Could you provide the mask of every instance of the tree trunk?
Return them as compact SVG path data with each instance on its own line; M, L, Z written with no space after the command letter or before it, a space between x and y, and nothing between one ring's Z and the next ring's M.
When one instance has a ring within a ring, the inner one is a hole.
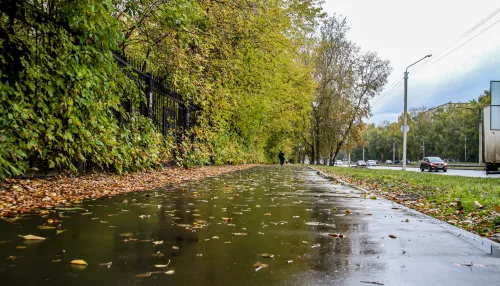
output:
M316 164L318 165L322 164L320 162L320 144L319 127L319 120L317 117L316 121L315 142L316 160Z

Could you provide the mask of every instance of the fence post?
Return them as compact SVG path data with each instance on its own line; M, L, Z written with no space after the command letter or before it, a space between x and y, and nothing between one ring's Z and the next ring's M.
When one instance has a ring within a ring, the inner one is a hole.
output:
M153 77L151 73L146 73L146 117L153 119Z

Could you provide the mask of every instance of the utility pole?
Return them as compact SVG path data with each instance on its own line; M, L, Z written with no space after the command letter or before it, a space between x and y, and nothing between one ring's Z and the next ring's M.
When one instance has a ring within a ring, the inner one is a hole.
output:
M464 161L467 162L467 138L464 134L465 140L465 148L464 146L465 150L465 154Z
M407 142L407 131L408 133L407 126L407 87L408 73L409 72L405 71L404 76L404 114L403 135L403 161L402 170L405 171L406 169L406 162Z
M408 69L412 66L423 60L428 57L429 57L433 56L430 54L423 57L423 58L407 67L405 72L404 75L404 115L403 136L403 165L402 170L405 171L406 169L406 163L407 143L407 134L409 127L408 129L407 122L407 89L408 73Z
M395 159L395 141L393 138L393 155L392 159L394 159L392 161L394 165Z

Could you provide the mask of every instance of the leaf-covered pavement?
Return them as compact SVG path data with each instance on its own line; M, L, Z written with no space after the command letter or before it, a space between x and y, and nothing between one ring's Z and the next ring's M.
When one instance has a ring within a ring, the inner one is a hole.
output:
M200 167L188 169L178 167L165 169L160 171L138 172L123 175L103 173L82 175L77 177L67 177L40 179L8 179L0 184L0 217L12 218L24 213L33 212L45 213L56 206L77 204L86 199L93 199L105 196L112 196L134 191L151 190L188 181L196 181L209 177L254 167L256 165L249 165Z
M16 220L0 220L0 280L10 285L281 285L330 285L370 283L381 285L428 283L441 277L454 281L480 281L485 283L497 275L500 263L436 226L423 220L372 194L336 184L317 175L315 171L305 168L263 166L197 181L191 181L165 188L88 200L68 206L57 207L41 215L32 213L21 214ZM472 260L477 267L471 275L469 269L456 265L470 265ZM443 276L443 270L453 271L453 276ZM428 275L422 277L422 270Z

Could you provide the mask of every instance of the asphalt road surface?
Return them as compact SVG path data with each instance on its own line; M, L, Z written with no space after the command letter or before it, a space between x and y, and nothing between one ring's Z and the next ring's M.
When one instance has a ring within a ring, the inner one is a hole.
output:
M449 169L446 173L442 171L436 172L431 172L432 174L447 175L461 176L470 177L491 178L500 178L500 173L498 174L489 174L487 175L485 171L479 170L465 170L453 169ZM394 167L379 166L375 167L371 167L369 168L379 169L400 170L403 168L401 167ZM419 168L407 167L407 171L421 172ZM427 172L428 174L428 171L424 171Z

